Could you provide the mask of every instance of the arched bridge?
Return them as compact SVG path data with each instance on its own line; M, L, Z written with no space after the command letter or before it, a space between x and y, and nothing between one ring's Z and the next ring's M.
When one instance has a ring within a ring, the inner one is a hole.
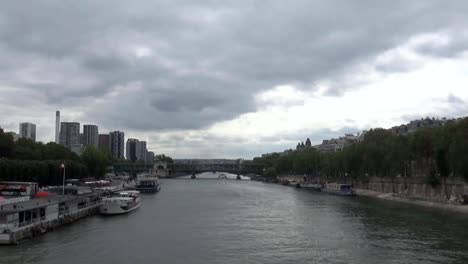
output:
M215 171L231 173L240 175L253 174L255 175L262 174L264 168L263 164L254 163L250 161L239 159L235 160L221 159L174 159L174 163L169 166L173 176L177 176L200 173L205 172Z

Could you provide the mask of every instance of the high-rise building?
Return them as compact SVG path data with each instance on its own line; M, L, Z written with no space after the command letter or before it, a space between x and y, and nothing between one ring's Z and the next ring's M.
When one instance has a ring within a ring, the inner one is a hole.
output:
M58 144L60 143L60 111L56 111L56 116L55 133L55 143Z
M98 126L96 125L84 125L83 128L83 133L82 144L85 146L93 146L97 148L98 148L98 138L99 140Z
M146 142L144 141L140 141L137 139L131 138L127 140L126 147L126 156L127 160L136 161L142 161L146 162L146 155L147 151L146 146Z
M60 132L59 143L64 146L71 150L75 150L75 151L79 149L80 141L80 123L76 122L61 122Z
M98 139L98 146L99 150L104 151L111 151L110 144L110 135L108 134L99 134Z
M27 123L20 123L19 132L20 137L30 139L34 141L36 140L36 125L31 123Z
M112 156L116 158L124 159L124 147L125 143L124 138L124 132L118 131L114 131L109 133L110 139L110 148Z
M126 143L126 159L131 161L135 161L137 160L136 151L137 144L139 143L139 139L129 138Z
M137 143L136 153L137 159L138 161L142 161L146 162L147 146L146 142L144 141L140 141L138 145Z
M151 151L148 151L146 154L146 163L148 164L152 164L154 163L155 153Z

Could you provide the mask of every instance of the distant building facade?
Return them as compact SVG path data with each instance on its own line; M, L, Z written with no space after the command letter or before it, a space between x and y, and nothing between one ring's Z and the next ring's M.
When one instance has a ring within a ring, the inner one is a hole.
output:
M20 123L19 132L20 139L21 138L25 138L30 139L34 141L36 141L36 126L35 124L24 122L26 123Z
M81 141L80 138L80 123L76 122L61 122L60 131L60 144L66 147L72 151L78 154L80 154L82 147Z
M96 125L89 125L89 124L83 126L83 139L82 144L85 146L93 146L97 148L98 148L99 139L98 126Z
M146 142L144 141L138 141L140 140L133 138L131 138L127 140L126 145L126 156L127 160L134 161L142 161L146 162L146 157L147 153Z
M137 160L136 153L136 145L138 144L139 140L132 138L128 138L126 144L126 159L131 161L135 161Z
M155 153L151 151L148 151L146 154L146 163L149 164L154 164Z
M110 146L110 135L108 134L99 134L98 137L98 149L102 151L111 151Z
M112 156L116 158L123 159L124 159L124 149L125 143L124 132L120 131L114 131L109 133L110 141L110 148Z

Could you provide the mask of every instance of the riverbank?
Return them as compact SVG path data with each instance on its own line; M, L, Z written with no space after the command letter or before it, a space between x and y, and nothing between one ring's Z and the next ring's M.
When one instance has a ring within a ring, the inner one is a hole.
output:
M388 193L383 193L369 190L361 189L355 189L357 196L363 196L375 198L384 200L393 201L414 205L427 207L430 208L434 208L456 212L464 213L468 214L468 205L461 205L435 202L420 200L411 199L400 197L396 194Z

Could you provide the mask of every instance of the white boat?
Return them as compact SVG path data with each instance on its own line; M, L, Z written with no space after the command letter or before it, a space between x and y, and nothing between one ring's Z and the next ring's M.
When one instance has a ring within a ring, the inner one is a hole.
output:
M123 214L128 213L140 207L140 191L124 191L120 192L115 196L104 198L100 207L100 213L104 215L108 215Z
M151 173L145 173L137 175L136 190L140 191L142 193L156 193L160 191L161 187L159 183L158 178L153 172L149 172Z

